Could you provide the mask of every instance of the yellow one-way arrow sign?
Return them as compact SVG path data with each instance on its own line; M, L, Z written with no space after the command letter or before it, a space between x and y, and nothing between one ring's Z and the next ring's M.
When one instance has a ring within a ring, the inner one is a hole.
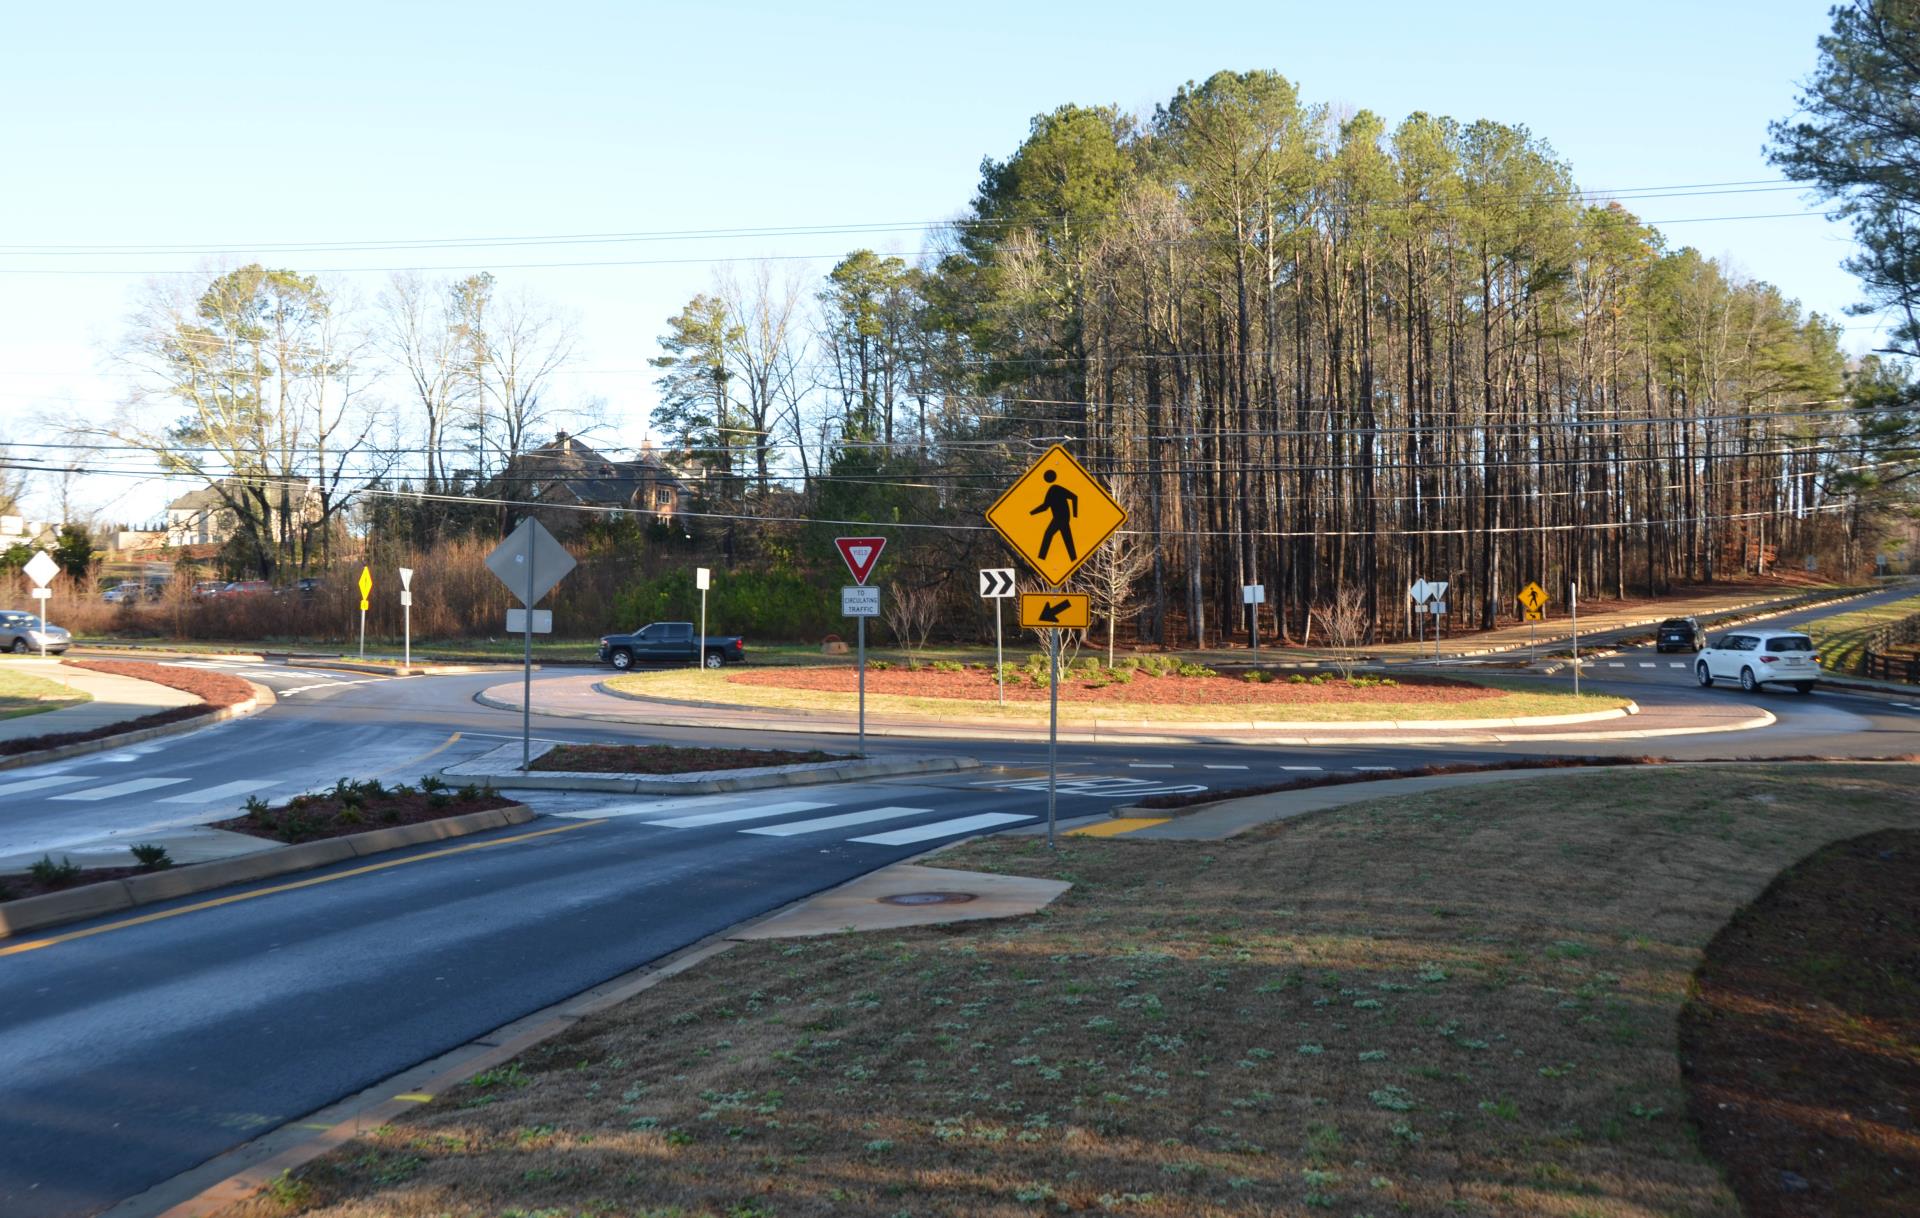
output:
M1049 584L1060 585L1127 521L1127 514L1101 483L1080 466L1064 447L1056 445L1040 457L990 508L985 517L1002 536Z

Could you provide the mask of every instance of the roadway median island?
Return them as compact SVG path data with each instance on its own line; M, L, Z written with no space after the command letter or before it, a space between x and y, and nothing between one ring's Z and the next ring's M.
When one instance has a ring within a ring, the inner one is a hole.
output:
M135 710L81 730L46 732L36 735L0 739L0 759L90 743L229 711L251 704L258 695L253 684L233 676L196 669L185 669L141 661L66 659L65 667L159 685L188 695L197 700L145 713Z
M91 700L90 695L73 687L32 672L24 671L18 663L10 662L0 669L0 720L14 720L83 704Z
M1039 914L1017 920L742 943L576 1024L278 1179L269 1194L220 1212L227 1218L308 1213L410 1216L612 1212L723 1214L1340 1213L1625 1214L1720 1215L1738 1212L1735 1191L1696 1149L1676 1037L1697 966L1715 933L1781 871L1831 840L1920 824L1920 766L1742 766L1719 770L1620 769L1354 803L1201 845L1121 839L986 838L940 853L938 866L1008 876L1070 878L1074 886ZM1801 1081L1843 1128L1853 1101L1809 1076ZM1856 1139L1893 1184L1900 1144ZM1799 1172L1824 1189L1818 1163L1757 1168ZM1895 1001L1897 978L1882 978L1879 1000Z
M1196 665L1170 665L1158 672L1146 667L1076 667L1062 674L1059 690L1062 720L1179 724L1216 722L1227 718L1324 724L1506 720L1610 712L1630 706L1626 698L1541 690L1538 683L1416 675L1313 675L1269 670L1226 676ZM937 668L889 668L867 672L867 708L870 715L1042 724L1048 716L1047 669L1031 664L1009 668L1004 708L999 702L999 685L990 667L953 665ZM711 672L688 670L627 674L604 681L607 690L623 697L760 709L852 714L857 696L857 671L845 665Z

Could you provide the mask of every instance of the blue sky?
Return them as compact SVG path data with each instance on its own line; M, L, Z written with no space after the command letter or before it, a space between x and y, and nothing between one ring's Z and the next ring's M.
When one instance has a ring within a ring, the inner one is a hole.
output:
M833 4L389 3L310 6L108 4L17 8L8 17L9 64L0 95L0 415L105 415L124 386L104 360L149 273L196 269L206 256L157 252L35 256L21 247L208 245L336 276L350 294L372 297L393 265L486 270L578 317L584 349L562 393L603 396L624 425L615 446L635 446L653 398L646 363L664 319L711 280L713 259L819 254L818 271L857 243L910 254L919 244L911 229L853 237L792 236L421 253L366 251L270 256L266 244L937 221L965 207L982 157L1014 150L1032 115L1072 100L1149 111L1183 82L1223 69L1274 68L1296 81L1305 100L1378 111L1391 125L1412 110L1523 123L1555 147L1588 190L1778 179L1761 155L1767 121L1786 115L1828 23L1823 3L1539 3L980 4L928 7ZM1811 210L1799 190L1638 201L1676 245L1691 244L1829 314L1855 300L1845 229L1816 218L1680 221ZM78 497L114 517L142 517L166 498L162 490L101 478ZM514 269L516 263L644 259L653 265ZM1873 346L1869 321L1848 318L1850 348Z

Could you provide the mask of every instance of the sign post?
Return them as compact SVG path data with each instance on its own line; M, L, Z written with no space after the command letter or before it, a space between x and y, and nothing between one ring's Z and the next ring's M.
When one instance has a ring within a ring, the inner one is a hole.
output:
M1577 591L1577 584L1569 583L1569 605L1571 614L1573 689L1577 701L1579 694L1580 662L1578 652Z
M1048 757L1048 846L1055 846L1057 782L1058 695L1061 632L1076 618L1085 630L1087 598L1079 594L1060 594L1056 590L1126 522L1127 514L1107 490L1060 445L1053 446L1028 468L985 514L987 520L1055 592L1022 596L1022 622L1028 623L1028 597L1032 597L1035 628L1049 628L1051 669Z
M865 622L870 617L880 616L880 588L857 585L843 588L841 598L842 616L857 618L858 707L858 731L859 755L865 757L864 740L865 672L866 668L865 635Z
M865 621L880 614L880 588L866 588L866 580L872 573L887 543L886 537L838 537L835 544L856 584L842 589L842 615L857 618L858 753L865 758L864 727L866 654L865 645Z
M523 631L523 754L521 770L525 773L530 767L531 644L535 626L534 606L577 564L569 552L533 517L528 516L486 557L485 564L524 606Z
M38 551L22 568L36 585L30 593L37 603L39 622L40 658L44 660L46 656L46 605L51 596L50 581L60 573L59 564L44 551Z
M700 638L695 648L695 664L703 667L705 658L705 642L707 630L707 596L710 585L710 569L700 566L696 571L696 586L701 595Z
M996 679L998 686L999 704L1004 707L1005 678L1002 633L1002 601L1014 595L1015 589L1014 569L1010 568L980 569L980 595L984 598L991 599L995 605L996 629Z
M373 584L370 568L364 565L358 580L360 600L359 658L365 660L365 639L366 617L369 606L369 597Z
M1258 621L1259 606L1265 603L1265 589L1263 584L1243 585L1243 602L1248 606L1250 617L1250 635L1253 658L1257 664L1259 648Z
M400 567L398 573L402 583L402 590L400 594L400 602L403 609L403 670L410 675L411 666L410 659L410 613L412 601L410 586L413 569Z

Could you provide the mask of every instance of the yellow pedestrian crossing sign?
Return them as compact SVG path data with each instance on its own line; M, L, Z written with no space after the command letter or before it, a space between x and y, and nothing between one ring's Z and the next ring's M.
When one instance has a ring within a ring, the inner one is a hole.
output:
M1537 582L1529 582L1517 595L1518 602L1525 611L1526 620L1540 620L1542 611L1547 601L1547 595Z
M1127 515L1102 484L1080 466L1064 447L1056 445L1040 457L986 512L986 519L1049 585L1060 585L1127 521Z

